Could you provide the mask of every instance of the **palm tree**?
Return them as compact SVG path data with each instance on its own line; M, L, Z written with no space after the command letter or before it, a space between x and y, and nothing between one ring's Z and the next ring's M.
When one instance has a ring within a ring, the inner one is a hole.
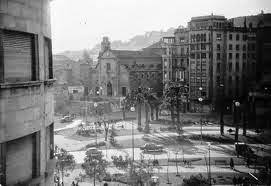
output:
M176 125L176 127L179 133L181 132L180 112L180 105L182 102L181 98L187 93L187 88L185 85L175 82L170 82L168 85L168 86L165 91L164 98L164 106L165 104L168 108L170 107L171 114L171 118L174 125ZM175 123L175 109L177 114L177 123Z

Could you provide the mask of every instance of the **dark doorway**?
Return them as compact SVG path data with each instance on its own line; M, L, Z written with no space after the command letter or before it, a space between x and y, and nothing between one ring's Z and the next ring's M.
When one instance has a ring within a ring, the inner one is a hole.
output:
M107 85L107 96L112 96L112 86L111 82L108 82Z
M122 96L125 97L127 93L127 91L126 87L122 87Z

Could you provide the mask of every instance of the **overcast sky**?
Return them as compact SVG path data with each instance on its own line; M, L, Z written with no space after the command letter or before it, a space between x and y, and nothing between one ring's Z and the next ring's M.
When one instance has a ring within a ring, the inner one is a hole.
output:
M110 40L121 40L126 41L135 35L142 34L147 31L158 30L166 30L171 27L175 28L181 25L186 26L191 17L196 16L207 15L212 13L225 16L227 18L246 15L251 15L258 14L262 10L266 13L271 13L271 0L55 0L51 2L51 15L53 46L53 53L69 50L91 49L96 44L100 42L103 36L109 36Z

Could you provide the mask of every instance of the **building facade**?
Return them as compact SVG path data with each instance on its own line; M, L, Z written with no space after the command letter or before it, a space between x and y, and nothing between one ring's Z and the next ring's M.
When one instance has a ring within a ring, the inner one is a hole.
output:
M94 91L100 95L111 97L123 97L127 95L131 90L140 87L144 87L153 88L155 92L162 92L162 60L161 55L156 53L152 52L151 48L144 49L141 51L115 50L111 50L109 39L105 36L101 45L102 46L97 66L97 70L99 74L98 85Z
M174 36L162 38L167 52L163 56L163 81L165 85L169 81L182 81L189 86L189 100L193 107L193 102L197 102L198 98L202 97L205 102L210 103L216 108L220 103L220 97L226 100L239 99L243 99L247 94L249 84L255 80L257 72L256 67L256 58L257 54L256 45L256 35L259 24L251 23L247 23L245 16L241 25L240 18L227 20L224 16L212 15L206 16L192 17L188 24L187 28L182 27L175 30ZM259 15L262 19L265 15ZM256 28L252 25L258 25Z
M54 122L53 117L54 113L53 94L53 75L52 54L49 0L33 1L26 1L22 2L14 0L0 0L0 59L0 144L0 184L5 185L53 185L53 174L55 166L54 155L54 143L53 136Z

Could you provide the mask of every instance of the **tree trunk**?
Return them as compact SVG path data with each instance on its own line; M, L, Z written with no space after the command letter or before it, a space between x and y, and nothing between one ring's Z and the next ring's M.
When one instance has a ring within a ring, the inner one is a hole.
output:
M171 119L173 124L175 124L174 119L174 109L172 105L170 109L171 115Z
M148 104L149 103L145 102L145 132L149 132L149 111Z
M105 141L107 141L108 133L108 128L106 128L105 131Z
M93 181L94 185L95 186L96 184L96 168L94 168L94 183ZM96 166L96 165L95 164L95 166Z
M151 120L154 120L154 109L152 105L150 106L151 112Z
M156 120L159 120L159 107L157 105L155 109L156 111Z
M234 116L235 130L235 141L237 142L238 141L239 129L238 114L238 109L235 105L234 107Z
M178 132L179 134L181 129L180 125L181 127L180 118L180 111L179 102L177 99L177 104L176 108L177 114L177 122Z
M146 102L144 103L145 109L145 124L147 125L149 122L149 114L148 103Z
M224 135L224 100L221 100L220 116L220 134L223 135Z
M245 101L245 103L243 109L243 136L246 136L247 131L247 127L249 114L249 105L248 101Z
M126 117L125 108L122 108L123 120L126 120Z
M138 119L137 117L138 121L138 128L141 128L141 103L138 103L137 105L137 109Z

